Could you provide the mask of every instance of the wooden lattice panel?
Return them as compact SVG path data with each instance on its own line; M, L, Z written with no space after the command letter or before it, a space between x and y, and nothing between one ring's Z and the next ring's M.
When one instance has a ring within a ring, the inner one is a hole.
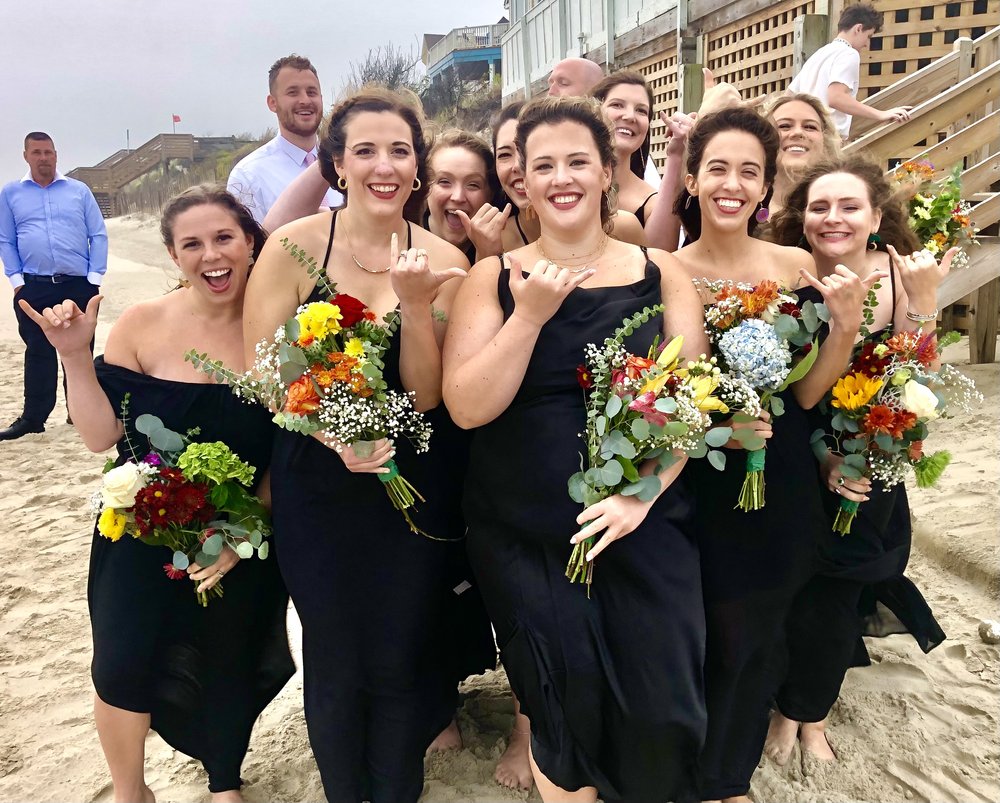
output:
M651 122L651 157L658 166L662 167L666 143L665 128L657 119L659 111L664 111L669 115L676 111L678 107L677 65L678 61L676 43L652 58L638 62L629 68L642 74L653 92L654 100L653 116Z
M976 38L1000 23L1000 0L959 0L955 2L927 2L919 6L912 0L873 0L872 4L883 13L883 29L880 36L873 38L870 48L862 52L859 99L866 98L950 52L955 41L960 37ZM831 29L836 29L836 18L831 20ZM842 4L837 4L838 15Z
M706 31L704 37L705 62L717 79L731 83L738 88L745 99L752 99L785 90L792 77L794 19L798 16L815 12L815 0L783 0L753 14L717 29Z

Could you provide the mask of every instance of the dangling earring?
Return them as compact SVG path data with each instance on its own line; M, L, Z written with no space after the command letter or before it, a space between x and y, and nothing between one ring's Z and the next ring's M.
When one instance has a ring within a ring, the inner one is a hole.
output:
M877 233L873 233L869 235L867 242L868 242L868 250L873 251L877 250L882 241L881 237Z
M755 214L755 219L757 223L762 224L767 222L769 218L769 209L762 204L761 202L758 209Z
M690 204L693 197L689 192L688 194L684 204L684 209L687 210L690 208Z
M422 186L422 183L419 177L415 177L414 182L412 189L415 192L420 190Z
M255 258L252 252L249 256L248 261L248 269L252 268L254 266L255 262Z
M337 181L337 185L338 189L342 191L347 189L347 184L346 179L342 176L340 176Z

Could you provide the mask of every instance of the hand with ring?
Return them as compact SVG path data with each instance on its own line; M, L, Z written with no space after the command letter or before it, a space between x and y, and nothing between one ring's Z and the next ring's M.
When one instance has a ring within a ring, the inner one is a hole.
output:
M215 562L209 566L203 567L193 561L186 570L191 580L199 583L195 591L202 593L209 591L222 580L225 575L230 572L235 565L241 560L235 551L226 546Z
M858 479L852 479L843 475L840 470L843 463L843 456L829 453L821 469L821 475L829 491L851 501L859 502L868 501L871 490L871 480L865 476Z
M453 278L465 278L466 272L458 267L435 272L429 268L429 256L427 250L410 248L400 253L397 235L393 232L390 245L390 278L393 289L402 307L412 306L424 309L430 314L430 306L436 297L441 285Z

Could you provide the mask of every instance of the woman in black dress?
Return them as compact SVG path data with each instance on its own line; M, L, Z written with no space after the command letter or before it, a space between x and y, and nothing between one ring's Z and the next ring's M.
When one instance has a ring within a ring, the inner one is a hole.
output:
M800 249L779 246L753 238L756 211L767 204L776 170L778 134L767 120L746 109L728 109L700 118L688 140L686 187L674 206L692 242L676 254L692 280L732 281L755 284L767 279L798 292L801 301L810 296L827 304L835 324L809 373L782 396L786 413L771 423L753 423L767 440L766 507L749 513L734 509L745 474L744 453L733 450L722 473L699 461L692 467L707 625L706 665L705 669L708 734L700 762L702 800L744 800L764 746L769 703L776 686L772 662L780 653L785 619L793 598L812 573L817 540L827 523L813 478L816 465L808 442L812 430L803 408L813 407L842 372L861 321L865 286L855 275L843 269L819 281L811 257Z
M476 428L466 490L470 556L486 600L511 685L531 723L532 770L543 800L646 800L694 799L694 765L704 731L701 671L704 634L697 551L689 528L690 502L679 480L683 460L660 475L665 489L654 503L616 495L583 511L567 496L566 481L579 467L586 406L575 376L587 343L600 343L633 312L662 301L667 311L636 331L626 345L643 354L657 336L684 334L686 353L697 354L708 349L696 294L672 257L610 239L605 232L611 213L607 198L614 162L611 132L593 100L550 97L527 105L519 118L516 146L526 191L542 225L539 240L508 255L479 262L459 291L446 344L444 391L449 408L459 425ZM601 536L591 555L601 555L591 596L563 576L576 531Z
M768 737L768 753L780 764L787 762L798 735L803 750L825 761L835 758L825 734L825 722L849 666L869 663L861 636L909 631L926 653L945 638L920 592L904 575L911 544L911 524L905 486L899 484L886 492L877 481L841 477L839 457L829 454L820 471L827 522L819 542L819 569L793 602L787 628L788 670L777 696ZM857 156L820 163L811 169L789 195L787 207L775 218L775 236L786 245L806 241L822 277L831 274L837 265L845 265L862 279L879 272L889 276L877 289L871 337L877 337L887 330L933 332L936 325L937 289L948 269L953 253L946 254L940 264L927 252L914 253L920 244L906 222L908 217L876 164ZM841 497L862 503L850 533L843 537L830 529ZM817 411L813 426L830 431L828 419ZM887 245L899 252L890 258Z
M285 631L286 594L274 559L241 561L228 547L213 566L188 570L199 591L211 589L225 574L225 596L199 607L191 583L171 580L163 571L171 552L127 538L113 544L95 530L87 588L94 642L95 721L112 777L116 801L153 801L143 773L144 740L151 726L173 747L200 760L206 768L214 802L240 801L240 769L256 718L294 672ZM182 277L182 287L162 297L127 308L109 334L104 356L92 363L88 346L95 331L100 295L82 312L71 300L38 314L21 302L60 353L68 381L70 410L76 428L90 450L101 453L117 442L120 463L130 458L119 413L127 393L129 421L146 412L160 417L168 428L181 432L200 426L199 441L221 440L257 469L258 482L267 473L274 430L266 411L246 404L183 360L186 350L208 351L232 366L243 365L242 304L249 268L265 237L248 211L221 187L192 187L168 203L161 222L163 240ZM145 437L128 426L129 439L141 454L146 447Z
M640 225L644 226L657 205L658 193L643 179L650 150L650 127L654 100L652 91L642 74L631 71L618 71L605 78L594 87L592 94L601 104L602 110L613 126L617 161L614 177L618 207L634 214Z
M441 403L441 343L454 292L469 266L460 250L416 225L426 192L425 143L418 111L395 93L374 89L350 96L335 108L319 153L324 177L346 195L343 209L302 218L280 229L259 260L247 293L245 337L248 355L303 303L325 299L317 280L277 242L285 237L315 258L337 290L361 300L379 317L398 310L402 323L384 360L388 387L413 392L415 409L425 411L436 430L429 452L418 455L408 441L377 441L372 456L361 457L348 445L339 453L318 439L280 431L275 447L273 494L278 561L303 627L305 712L310 739L329 801L416 801L423 788L423 753L454 716L457 693L452 645L466 599L469 577L456 575L465 527L460 508L460 489L465 457L460 443L448 437L449 419ZM393 456L401 472L426 498L412 513L416 525L439 541L412 532L375 475L389 471L382 465Z

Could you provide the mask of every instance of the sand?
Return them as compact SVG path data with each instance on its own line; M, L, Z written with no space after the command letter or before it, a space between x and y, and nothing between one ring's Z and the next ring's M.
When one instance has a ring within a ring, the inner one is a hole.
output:
M987 400L975 413L941 423L930 438L930 446L947 444L956 458L937 488L910 494L916 532L910 574L924 592L949 639L926 657L907 635L868 641L874 666L851 670L831 717L830 737L840 759L835 765L803 765L798 752L784 770L765 761L753 780L752 796L758 801L994 801L1000 799L1000 739L998 735L1000 648L981 643L976 631L980 618L998 618L1000 432L995 411L1000 400L1000 368L995 364L967 367ZM0 444L0 518L7 526L0 548L0 801L111 801L110 781L92 720L91 647L86 601L86 576L92 520L86 500L98 486L103 457L88 453L66 418L61 400L43 433ZM428 759L424 802L539 799L501 789L491 780L511 720L510 693L501 671L467 681L459 720L466 748ZM259 720L243 770L248 801L322 801L320 780L310 753L302 711L299 673ZM98 334L99 352L109 326L126 306L170 287L170 264L151 219L109 220L111 259ZM161 802L209 800L199 764L170 749L153 733L147 740L147 779ZM0 316L0 426L20 413L23 350L10 309L11 290L5 282L0 289L5 311ZM967 362L967 345L951 347L949 361ZM289 625L298 660L298 628L293 616Z

